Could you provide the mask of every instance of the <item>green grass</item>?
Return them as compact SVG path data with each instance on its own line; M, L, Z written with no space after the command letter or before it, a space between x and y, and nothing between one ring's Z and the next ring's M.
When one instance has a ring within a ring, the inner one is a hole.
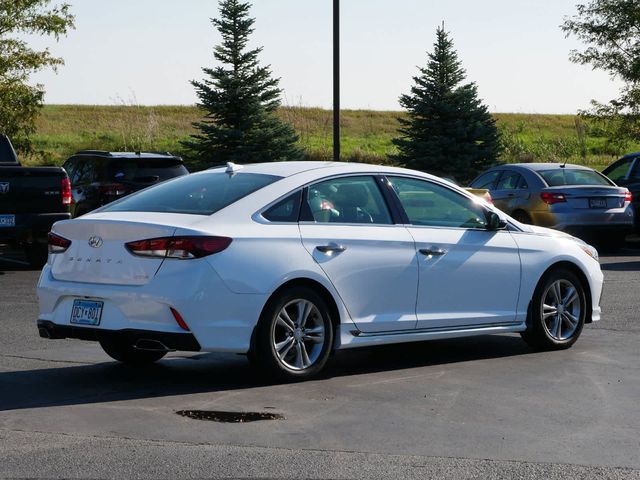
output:
M194 132L192 123L200 118L201 114L194 106L105 106L47 105L43 110L37 124L37 132L32 138L35 149L42 153L23 160L28 165L59 165L71 154L81 149L124 150L149 150L170 151L188 158L180 143ZM508 162L523 161L566 161L584 164L601 169L617 157L619 153L607 147L606 141L597 129L588 125L583 126L584 135L579 135L580 128L576 126L576 117L572 115L552 115L499 113L494 115L502 132L505 149L503 160ZM396 152L391 140L397 135L398 119L403 113L390 111L346 110L341 113L343 160L379 163L389 163L388 155ZM300 137L300 144L309 159L330 159L332 152L332 111L315 108L288 107L280 110L279 115L294 126ZM640 145L630 145L628 149L639 149Z

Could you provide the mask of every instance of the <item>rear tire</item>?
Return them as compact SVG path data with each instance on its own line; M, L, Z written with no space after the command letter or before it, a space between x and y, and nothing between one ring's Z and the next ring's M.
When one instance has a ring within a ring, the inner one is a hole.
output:
M165 356L167 352L163 351L151 351L135 349L132 345L118 340L100 340L100 344L104 351L113 359L126 364L133 365L147 365L156 362Z
M248 356L252 363L272 377L283 380L301 380L310 378L320 372L328 360L333 344L333 325L328 306L323 298L310 288L304 287L291 287L270 300L263 312L256 328L256 334L253 351Z
M581 281L572 271L562 268L558 268L546 273L541 279L534 293L527 323L527 330L521 333L523 340L533 348L541 350L556 350L569 348L576 342L581 333L585 322L587 305L585 291Z

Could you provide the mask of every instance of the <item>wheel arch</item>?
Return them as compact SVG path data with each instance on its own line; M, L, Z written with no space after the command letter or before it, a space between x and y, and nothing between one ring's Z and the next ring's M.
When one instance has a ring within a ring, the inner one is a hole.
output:
M586 275L580 266L572 262L566 260L562 260L553 264L546 269L540 277L540 279L536 285L536 289L544 277L554 270L565 269L570 271L577 276L581 283L586 296L586 316L585 323L592 323L592 294L589 282Z
M307 277L300 277L287 280L271 293L261 309L259 318L261 318L265 310L273 299L277 297L282 292L293 287L306 287L312 289L320 295L327 304L329 309L334 330L334 344L331 349L335 349L339 338L339 330L338 328L341 323L342 316L341 316L337 301L327 287L318 281ZM255 325L251 336L250 349L254 350L256 332L258 327L258 323Z

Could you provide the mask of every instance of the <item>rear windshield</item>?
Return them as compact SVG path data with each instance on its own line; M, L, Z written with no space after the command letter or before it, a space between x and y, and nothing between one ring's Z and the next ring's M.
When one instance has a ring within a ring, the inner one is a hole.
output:
M189 172L179 160L155 159L142 159L128 160L124 159L110 162L107 169L107 178L112 181L138 183L154 183L179 176L185 175Z
M599 185L610 186L611 184L607 179L598 173L592 170L557 168L556 169L540 171L538 172L550 187L569 185Z
M248 173L237 173L233 175L222 172L209 172L202 174L195 174L186 176L146 189L107 206L99 211L103 212L116 211L159 212L210 215L224 208L242 198L282 178L277 176Z

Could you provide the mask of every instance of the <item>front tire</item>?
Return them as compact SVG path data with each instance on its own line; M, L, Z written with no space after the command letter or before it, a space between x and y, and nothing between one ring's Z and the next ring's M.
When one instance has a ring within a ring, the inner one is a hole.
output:
M158 351L142 350L136 349L131 345L122 341L109 339L110 340L101 340L99 342L105 353L115 360L119 361L126 364L138 366L151 364L159 360L165 356L167 352L163 351Z
M257 327L254 348L249 357L256 366L266 371L269 375L286 380L300 380L309 378L320 372L328 360L333 343L333 325L328 306L324 299L309 287L294 287L284 291L276 297L270 300L262 314Z
M572 271L565 269L554 269L543 276L534 293L527 323L527 330L521 333L523 340L536 349L545 350L555 350L568 348L576 342L581 333L585 322L587 305L584 287L580 279Z

